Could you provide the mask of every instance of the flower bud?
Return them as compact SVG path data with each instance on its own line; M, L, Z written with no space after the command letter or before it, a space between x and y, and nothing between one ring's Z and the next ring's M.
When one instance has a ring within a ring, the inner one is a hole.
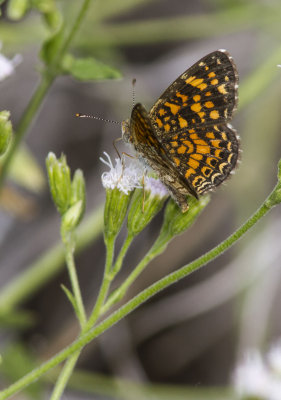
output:
M80 221L82 217L84 212L84 208L82 200L81 200L77 202L72 206L63 214L62 219L61 227L62 237L65 237L66 233L72 231L76 228Z
M82 203L82 208L81 219L83 215L85 210L86 200L86 193L84 176L82 170L78 169L74 172L74 176L71 185L71 201L70 199L71 206L76 204L77 202L81 201Z
M3 111L1 112L0 113L0 156L2 156L7 150L9 146L12 136L12 125L9 119L10 115L10 111Z
M48 175L49 183L53 200L60 214L63 215L67 211L70 206L72 191L71 181L70 174L70 170L67 164L65 155L61 155L60 159L57 159L54 153L50 152L46 160L46 164Z
M191 226L199 214L206 206L210 200L209 196L203 196L198 200L190 196L188 199L189 208L186 213L182 213L179 207L172 198L171 198L166 207L165 212L164 219L160 235L163 233L171 238L182 233Z
M144 188L140 189L136 189L132 197L131 205L129 210L127 228L128 226L128 234L134 236L141 232L149 223L152 219L161 209L168 195L168 192L166 188L161 182L162 181L152 178L145 178Z
M108 154L104 152L107 160L100 158L101 161L111 169L102 173L102 183L106 191L106 199L104 215L104 237L106 242L115 238L119 232L124 221L131 198L131 196L134 190L141 187L140 181L143 175L143 170L140 169L138 164L131 164L130 167L125 166L125 163L118 159L115 160L115 167L113 164Z
M106 199L104 213L104 234L105 242L112 239L116 237L120 230L124 221L130 201L132 191L127 194L122 191L116 188L112 189L106 189Z
M7 14L10 19L14 20L18 20L22 18L25 14L29 7L29 0L10 0L8 3Z

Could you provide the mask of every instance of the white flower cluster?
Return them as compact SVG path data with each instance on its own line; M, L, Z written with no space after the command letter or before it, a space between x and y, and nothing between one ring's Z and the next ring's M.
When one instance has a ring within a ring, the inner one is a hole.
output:
M153 196L158 196L159 198L163 198L169 194L167 189L165 185L158 179L146 176L146 168L136 159L132 159L129 165L122 164L122 161L118 158L115 159L115 167L114 167L110 157L105 151L104 154L107 159L100 158L101 161L111 169L103 173L101 177L104 188L108 189L112 189L117 188L124 193L127 194L136 188L142 188L144 183L145 190L150 191ZM144 176L144 182L142 181Z
M136 188L141 188L142 186L141 181L145 170L141 168L140 163L136 162L133 162L128 166L123 165L121 160L118 158L115 159L116 166L114 167L109 155L105 151L104 154L106 156L107 160L100 158L101 161L110 168L110 170L102 174L102 183L105 189L112 189L116 188L123 192L127 194Z
M146 175L144 183L145 190L146 190L150 191L153 196L157 196L160 198L162 198L169 195L169 193L165 185L158 179L156 179L152 177L147 177Z
M19 54L14 56L11 60L6 57L2 54L0 52L0 81L4 80L6 78L11 75L14 71L16 66L22 61L22 56L20 55ZM2 47L2 44L0 41L0 51Z
M242 398L253 397L264 400L281 400L281 340L280 342L271 347L264 360L258 351L252 351L247 354L241 364L237 368L234 374L234 385L238 395Z

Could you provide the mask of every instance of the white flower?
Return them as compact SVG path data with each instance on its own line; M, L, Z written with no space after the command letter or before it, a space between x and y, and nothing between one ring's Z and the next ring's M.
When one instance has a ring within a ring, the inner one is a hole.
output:
M109 155L105 151L104 154L107 158L107 160L100 158L101 161L110 168L110 170L102 174L102 183L105 189L112 189L117 188L121 191L127 194L136 188L142 188L142 178L144 174L144 170L137 161L131 162L129 166L125 166L119 158L115 159L116 166L114 167Z
M14 71L16 66L22 61L22 56L20 55L19 54L14 56L11 60L6 57L2 54L0 52L0 81L4 80L6 78L11 75ZM0 51L2 47L2 44L0 41Z
M253 351L248 353L241 364L237 368L234 374L234 385L236 390L241 397L251 396L255 396L259 398L269 400L273 400L273 398L269 396L271 384L271 379L270 375L265 366L260 355L257 351Z
M270 349L267 355L267 358L269 365L273 371L275 373L281 376L281 341L275 343Z
M151 177L147 177L146 175L144 183L145 190L146 190L150 191L153 196L158 196L160 199L164 197L169 195L169 193L165 185L158 179L153 178Z

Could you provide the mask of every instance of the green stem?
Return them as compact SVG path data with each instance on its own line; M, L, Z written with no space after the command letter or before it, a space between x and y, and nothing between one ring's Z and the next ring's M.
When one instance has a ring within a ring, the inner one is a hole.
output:
M158 253L155 252L155 247L153 246L139 263L137 266L128 277L112 294L104 305L101 310L101 314L103 314L109 310L112 306L114 304L122 299L126 293L126 292L128 288L137 278L146 267L149 263Z
M61 397L63 393L69 379L72 374L72 373L77 361L80 354L80 351L76 351L73 355L69 357L60 373L55 385L54 389L50 398L50 400L59 400Z
M65 41L60 50L60 55L59 59L60 61L68 49L81 24L85 16L89 6L92 0L84 0L84 2L81 8L77 17L76 17L73 25L68 36Z
M75 299L77 307L79 321L82 329L86 322L87 318L86 319L86 314L83 302L78 278L73 255L74 250L74 246L73 242L72 235L68 239L65 245L65 254L66 262L72 287L72 289Z
M0 181L0 190L2 189L4 181L6 177L9 167L13 157L25 134L32 121L35 114L39 108L42 102L54 79L54 76L48 75L43 75L41 81L38 86L33 95L20 121L17 129L16 134L10 148L4 160L1 168Z
M110 275L110 271L112 267L114 253L115 237L112 237L106 241L106 261L104 275L103 279L97 299L95 305L91 314L87 322L84 327L84 332L86 332L93 327L100 314L101 307L102 307L107 296L110 285L112 280Z
M5 286L1 291L0 296L0 315L8 313L30 297L64 268L64 249L61 244L57 244L49 249L37 260L32 264L22 273ZM100 206L90 214L86 215L85 219L77 229L76 232L77 241L76 246L76 253L80 253L84 249L91 243L101 234L103 226L103 206Z
M112 281L114 278L120 270L122 266L124 258L128 250L128 249L132 242L134 238L134 236L128 234L118 255L115 263L110 273Z
M78 350L80 350L88 343L108 329L146 301L157 293L168 287L172 284L187 276L204 265L213 260L234 244L239 239L253 226L273 207L274 202L266 200L258 210L236 231L224 241L214 248L194 261L184 266L178 270L168 275L150 286L125 304L98 325L91 330L83 334L69 346L60 352L51 359L29 373L0 393L0 400L6 399L36 380L43 374L63 361ZM275 189L268 199L274 198Z
M0 192L2 188L12 159L17 149L24 137L31 123L36 112L40 106L46 94L53 82L59 72L59 68L55 68L51 66L45 70L41 79L41 81L30 101L28 106L23 116L20 121L14 140L6 157L3 163L0 176ZM84 0L83 4L75 21L71 29L69 34L66 38L60 49L58 49L57 56L55 59L55 67L59 66L61 61L69 47L80 26L90 4L91 0Z

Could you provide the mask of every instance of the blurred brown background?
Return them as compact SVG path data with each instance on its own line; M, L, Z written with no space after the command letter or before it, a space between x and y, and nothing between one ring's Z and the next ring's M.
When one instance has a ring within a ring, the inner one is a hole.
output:
M73 53L93 56L119 69L124 79L98 82L79 82L70 77L58 78L49 92L24 142L46 180L45 159L49 151L65 154L72 170L79 167L84 171L87 185L87 213L104 201L105 195L100 178L105 166L98 160L104 151L116 158L112 142L122 134L117 124L74 118L75 112L90 113L99 117L121 121L130 116L132 104L132 78L136 78L136 101L141 102L149 109L169 84L186 69L209 52L222 48L227 49L234 58L240 77L240 105L232 122L241 138L242 158L235 175L214 193L210 203L190 230L173 240L166 252L153 261L130 290L127 299L159 278L191 261L222 241L256 210L276 182L277 163L281 155L280 115L281 85L281 70L276 65L281 62L281 1L163 0L127 1L118 5L111 1L108 7L100 1L95 2L73 45ZM280 335L280 266L281 250L280 245L281 225L280 210L278 206L236 246L207 266L157 296L82 351L78 367L86 370L143 382L189 385L198 387L228 385L234 367L241 354L249 347L265 348ZM7 192L0 215L0 282L3 287L59 240L59 217L52 203L47 185L39 184L33 190L10 179L6 185ZM68 286L68 276L64 270L39 289L20 307L35 314L37 323L19 332L3 326L2 333L3 346L20 339L40 357L49 357L73 340L78 331L77 323L68 301L60 287L61 282ZM12 76L0 83L0 109L10 109L15 128L38 82L38 51L45 34L39 16L31 11L22 21L12 22L6 17L4 5L0 28L0 35L6 55L22 53L23 61ZM76 258L84 298L89 310L95 300L103 272L105 249L101 236ZM118 285L144 255L157 236L162 219L162 213L137 238L130 249L124 267L113 286ZM67 0L61 3L64 12L75 15L76 2ZM117 249L126 234L123 230L117 244ZM82 398L81 394L68 393L68 397Z

